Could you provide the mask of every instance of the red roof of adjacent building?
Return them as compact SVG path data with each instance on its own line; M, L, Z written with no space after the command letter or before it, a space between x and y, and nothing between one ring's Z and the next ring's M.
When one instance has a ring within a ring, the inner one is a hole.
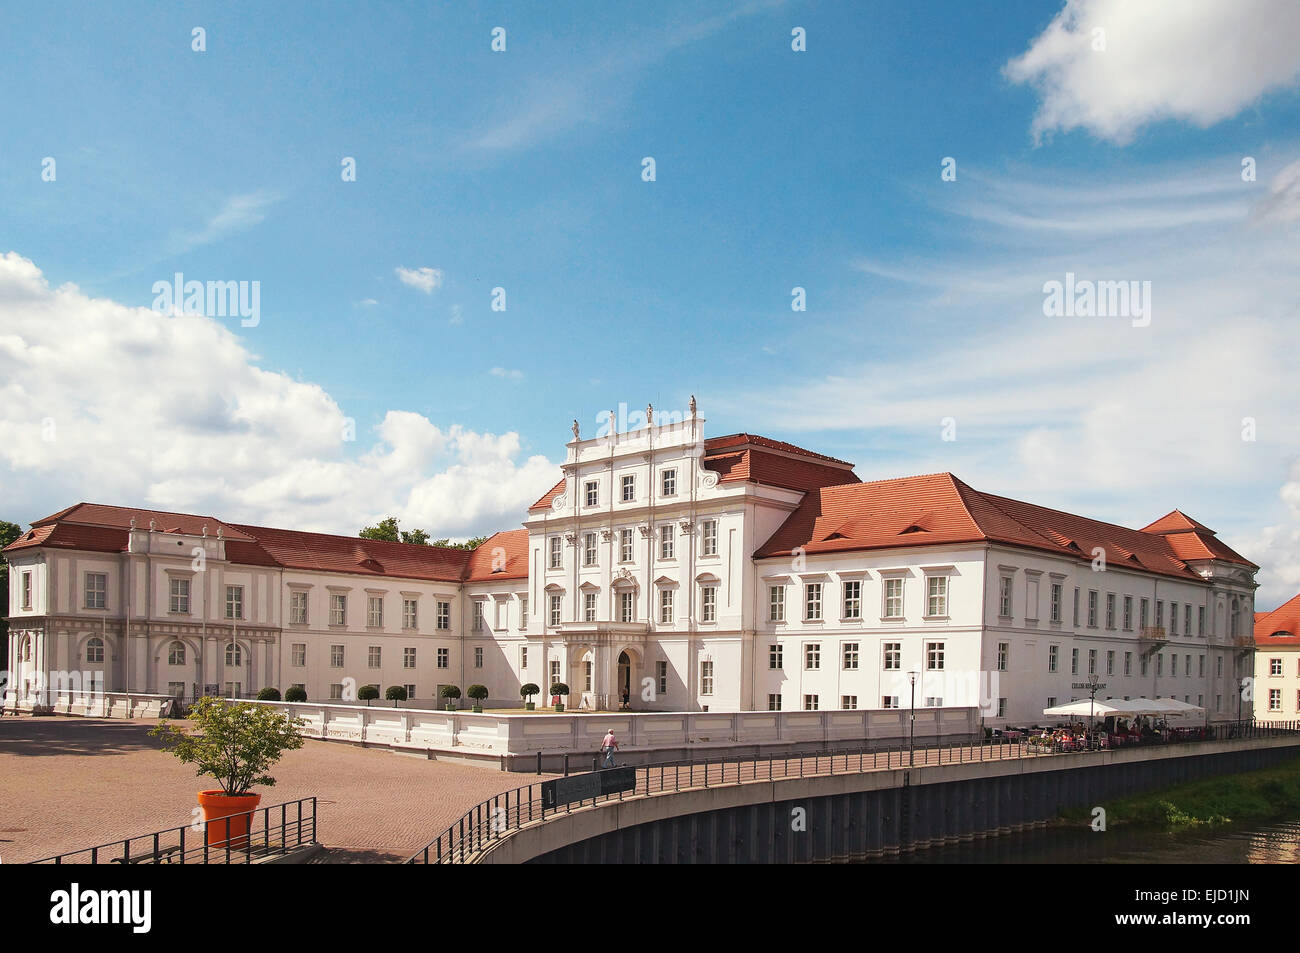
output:
M491 581L497 579L526 579L528 575L528 530L522 529L499 532L490 537L472 551L465 576L468 581Z
M1201 578L1186 563L1196 557L1182 555L1171 541L1180 537L1131 529L1020 501L977 491L949 473L812 489L788 519L756 553L758 557L789 555L798 547L808 554L987 541L1004 543L1089 560L1097 548L1105 552L1108 564L1187 578ZM1213 558L1227 559L1254 566L1215 539ZM1213 532L1202 528L1198 536Z
M1254 628L1255 641L1257 645L1300 648L1300 594L1273 611L1265 613L1257 613Z

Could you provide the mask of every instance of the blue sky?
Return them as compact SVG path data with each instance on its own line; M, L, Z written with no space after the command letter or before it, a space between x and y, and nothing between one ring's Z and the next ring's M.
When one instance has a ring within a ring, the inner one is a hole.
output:
M1300 113L1292 4L1249 0L1228 19L1211 4L1021 3L786 3L745 4L307 4L39 5L11 8L0 48L3 69L0 246L10 266L0 281L0 413L6 517L26 522L80 499L141 504L343 532L391 511L442 536L510 527L550 483L573 417L594 433L597 414L620 403L679 408L695 393L711 433L762 432L852 460L865 480L948 468L980 488L1139 526L1178 505L1262 563L1274 599L1300 585L1299 489L1286 350L1293 343ZM1042 284L1065 274L1154 282L1150 328L1118 318L1046 319ZM148 315L155 281L186 278L260 282L261 322ZM403 282L398 269L436 271L424 288ZM337 440L339 418L356 420L356 440ZM807 289L808 311L791 312L792 287ZM957 159L957 181L940 180L943 157ZM341 181L342 158L356 158L356 182ZM1258 421L1258 439L1241 441L1242 418ZM506 288L507 311L491 310L492 288ZM642 157L655 157L656 182L642 181ZM807 52L791 50L792 28L806 30ZM957 440L939 439L944 417L956 420ZM43 158L56 158L56 181L41 180ZM1257 162L1256 181L1241 181L1244 156ZM191 49L193 27L206 30L206 51ZM506 28L506 51L491 51L496 26ZM58 438L33 436L52 419Z

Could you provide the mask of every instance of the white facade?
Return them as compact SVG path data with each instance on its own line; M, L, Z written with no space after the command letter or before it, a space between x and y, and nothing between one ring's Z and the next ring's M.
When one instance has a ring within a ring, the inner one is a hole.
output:
M526 519L526 572L444 581L238 563L227 558L225 538L131 528L125 552L85 552L38 545L10 549L10 689L57 685L61 673L91 671L104 691L255 694L261 687L301 685L311 701L345 700L354 687L405 685L431 707L443 684L486 684L492 706L518 705L521 684L538 684L567 683L569 709L616 709L625 690L635 711L845 709L981 706L988 726L1042 723L1042 709L1089 696L1081 684L1098 675L1098 699L1169 695L1206 708L1211 720L1237 717L1238 680L1252 671L1253 569L1212 558L1189 564L1200 578L1176 577L1113 563L1101 570L1082 558L981 539L944 545L909 545L759 558L754 556L798 507L806 492L754 479L723 479L705 463L704 419L686 419L568 444L561 490ZM768 441L763 451L771 461L799 463L801 451ZM856 484L850 466L821 457L818 466Z

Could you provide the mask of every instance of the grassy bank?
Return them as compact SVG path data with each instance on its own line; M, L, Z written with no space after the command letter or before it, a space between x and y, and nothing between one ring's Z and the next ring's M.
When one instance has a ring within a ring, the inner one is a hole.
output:
M1126 824L1174 831L1217 826L1244 821L1261 821L1300 813L1300 757L1273 768L1257 771L1216 777L1100 803L1105 808L1107 825ZM1063 812L1063 818L1072 821L1090 819L1091 807Z

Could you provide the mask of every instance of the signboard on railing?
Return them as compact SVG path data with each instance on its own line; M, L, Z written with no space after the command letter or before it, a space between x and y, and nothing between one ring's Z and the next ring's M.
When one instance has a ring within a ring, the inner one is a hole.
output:
M560 805L636 789L636 769L630 766L609 769L542 782L541 791L543 808L553 809Z

